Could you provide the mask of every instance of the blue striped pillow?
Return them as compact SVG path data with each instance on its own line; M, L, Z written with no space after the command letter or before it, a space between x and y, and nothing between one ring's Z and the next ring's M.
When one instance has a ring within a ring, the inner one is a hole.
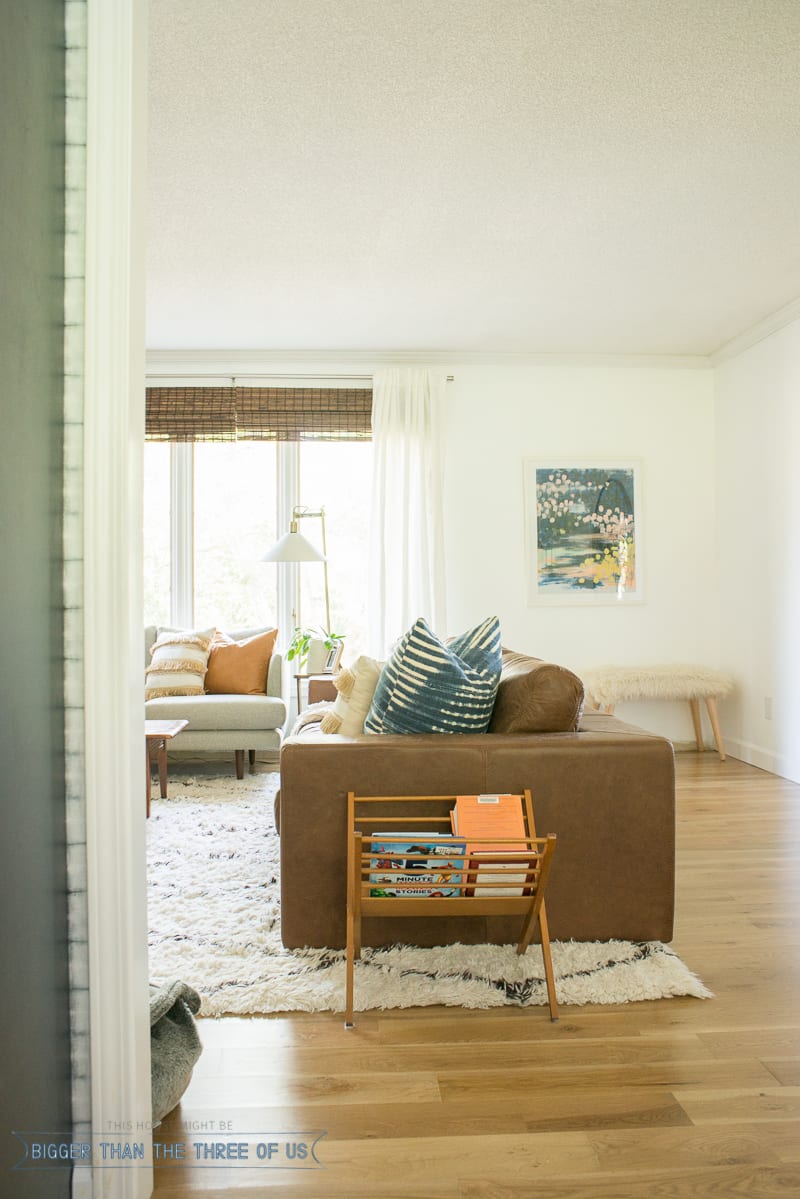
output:
M499 619L492 617L446 645L433 633L423 618L419 618L393 651L381 674L364 727L369 733L481 733L487 730L491 718L502 666Z

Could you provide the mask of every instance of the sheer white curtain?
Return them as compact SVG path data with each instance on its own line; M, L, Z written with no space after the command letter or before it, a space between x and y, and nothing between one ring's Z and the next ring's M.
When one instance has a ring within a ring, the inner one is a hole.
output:
M375 372L373 379L373 475L370 541L370 641L372 654L383 659L394 641L421 615L440 636L445 634L445 581L442 506L444 393L445 375L419 368L389 368Z

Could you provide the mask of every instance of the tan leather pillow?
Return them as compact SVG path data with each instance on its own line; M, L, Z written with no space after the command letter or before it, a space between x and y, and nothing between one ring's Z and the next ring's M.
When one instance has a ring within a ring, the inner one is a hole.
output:
M223 633L217 632L211 647L205 681L205 691L209 694L265 694L269 665L277 637L277 629L273 629L238 643Z
M489 733L537 733L573 731L577 729L584 705L584 689L582 681L566 668L504 649L502 671L489 729Z

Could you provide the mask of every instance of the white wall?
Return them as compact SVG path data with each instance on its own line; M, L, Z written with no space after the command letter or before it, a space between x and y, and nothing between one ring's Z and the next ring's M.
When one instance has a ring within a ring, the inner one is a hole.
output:
M448 446L445 504L449 633L459 633L488 614L499 614L504 645L580 670L594 665L692 661L719 666L718 581L715 529L714 383L712 370L646 366L475 366L452 363L455 380L448 387ZM636 527L644 553L644 603L596 607L528 605L526 591L523 463L535 459L637 459L641 464L643 519ZM688 704L649 703L619 705L618 715L681 742L694 739Z
M737 680L737 693L719 706L726 748L735 756L795 779L799 776L798 749L790 744L799 727L800 635L795 610L800 589L798 541L800 440L800 325L798 321L717 367L577 364L477 365L438 355L435 366L456 376L447 387L447 461L445 505L448 628L441 632L457 634L492 612L499 615L506 646L563 663L578 671L598 664L692 661L729 670ZM532 458L638 459L642 464L643 516L639 529L644 555L644 604L592 607L527 605L523 463ZM681 743L694 740L688 704L620 704L618 715ZM320 354L300 359L280 358L280 372L319 375L368 374L381 363L364 354L340 360ZM206 369L243 375L276 366L269 355L215 352ZM773 721L764 719L764 697L773 698ZM158 374L166 368L162 361L150 365Z
M800 321L796 321L718 367L716 377L719 538L720 578L720 643L723 664L735 669L741 685L726 714L726 734L736 757L800 782L800 550ZM772 702L772 719L767 719L767 700Z

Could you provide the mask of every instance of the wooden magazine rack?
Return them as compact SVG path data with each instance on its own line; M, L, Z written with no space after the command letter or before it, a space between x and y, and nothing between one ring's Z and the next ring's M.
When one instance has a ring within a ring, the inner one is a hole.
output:
M526 832L525 838L495 838L503 852L482 851L480 857L470 855L449 888L459 893L445 896L375 895L376 882L369 877L375 873L378 850L372 847L389 833L402 833L404 827L416 834L429 829L438 834L437 845L463 845L464 838L451 836L450 813L430 815L431 810L449 801L452 809L458 796L358 796L348 791L347 828L347 923L345 1028L353 1028L354 960L361 956L361 922L363 916L413 917L439 915L507 916L518 915L523 919L517 953L525 954L538 920L551 1020L557 1021L558 1013L544 895L556 843L555 835L537 839L530 790L523 791L521 798ZM420 815L392 815L388 809L398 805L419 806ZM419 884L394 882L393 890L419 890ZM382 869L390 876L404 874L404 869ZM481 846L489 846L492 839L481 837ZM381 814L375 814L377 804L383 807Z

